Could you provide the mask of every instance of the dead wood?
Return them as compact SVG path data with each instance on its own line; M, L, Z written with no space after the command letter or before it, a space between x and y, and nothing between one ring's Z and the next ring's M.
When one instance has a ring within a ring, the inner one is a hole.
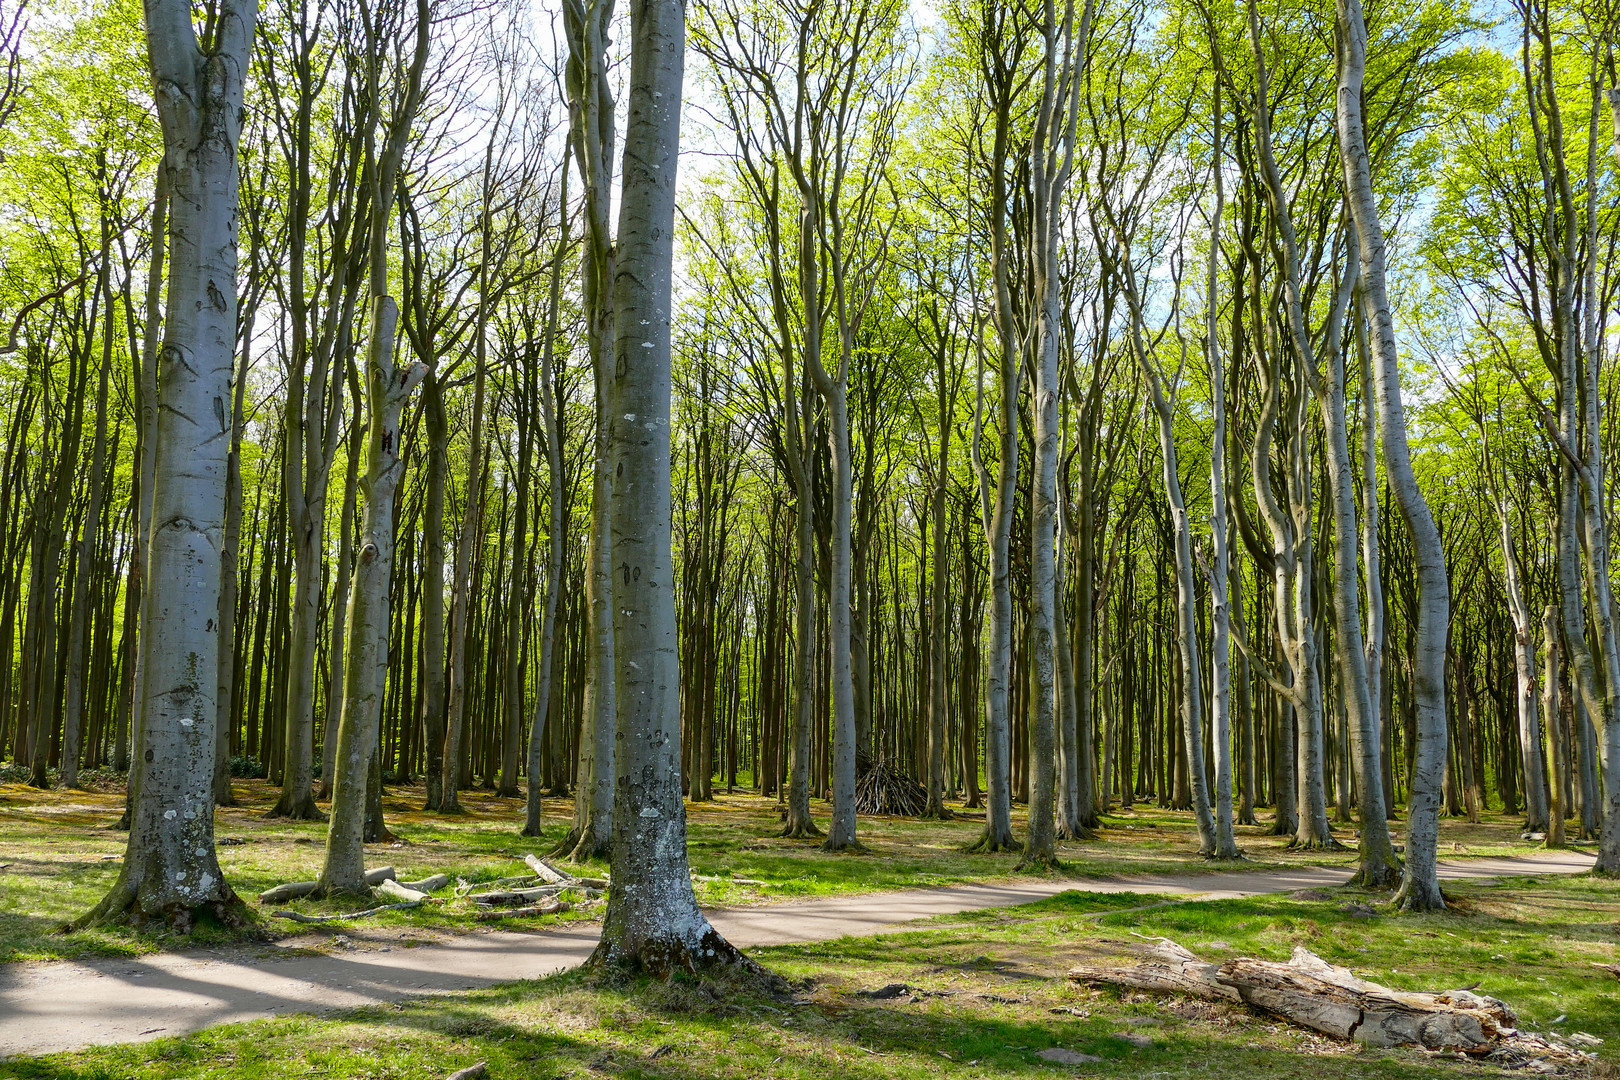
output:
M271 917L286 919L302 923L315 924L363 918L389 911L410 909L421 906L426 900L419 900L378 906L356 912L314 916L287 910L277 910L270 913Z
M1461 989L1429 993L1398 990L1362 979L1348 969L1333 965L1301 946L1285 964L1241 956L1213 965L1168 939L1159 939L1144 960L1125 967L1076 967L1069 978L1090 984L1101 983L1213 1000L1233 1000L1334 1037L1379 1047L1416 1046L1431 1050L1457 1051L1512 1066L1530 1061L1573 1062L1584 1060L1590 1055L1537 1033L1520 1030L1513 1012L1503 1001Z
M318 885L318 881L302 881L283 884L262 892L258 898L261 904L279 903L309 895L315 891ZM396 877L394 867L389 866L366 871L365 878L368 885L377 886L386 880L392 880Z
M515 906L525 904L538 899L555 896L569 886L563 885L546 885L533 888L498 890L483 893L473 894L467 898L482 905L491 906Z
M427 893L404 885L392 880L384 880L378 886L378 891L395 898L400 901L422 901L427 899Z
M487 1075L487 1062L480 1062L446 1076L445 1080L480 1080Z
M552 884L561 885L574 884L578 879L572 875L557 869L544 859L529 853L524 858L525 863L539 876L544 880Z
M571 910L572 906L569 902L552 900L543 903L517 908L493 908L474 913L475 921L492 921L505 918L558 913Z
M406 888L424 893L432 893L447 886L451 880L447 874L435 874L426 878L414 881L403 881L398 883Z

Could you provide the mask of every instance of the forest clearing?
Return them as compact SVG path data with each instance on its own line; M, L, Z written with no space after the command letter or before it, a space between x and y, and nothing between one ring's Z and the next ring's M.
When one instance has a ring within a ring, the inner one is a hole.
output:
M88 1077L807 1077L1528 1075L1620 1077L1620 645L1614 529L1620 292L1620 0L0 0L0 1077Z

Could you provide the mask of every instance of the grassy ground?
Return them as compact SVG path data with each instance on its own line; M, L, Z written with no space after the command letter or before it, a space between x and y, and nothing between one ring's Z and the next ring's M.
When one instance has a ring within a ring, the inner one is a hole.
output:
M736 905L785 898L960 883L1016 877L1017 853L968 854L963 850L983 828L982 818L933 823L891 818L861 818L860 831L866 855L827 855L812 841L782 840L776 802L750 795L720 795L714 802L689 805L689 850L700 900L707 905ZM151 952L170 944L157 937L99 930L57 936L51 931L92 907L114 881L126 836L110 828L122 811L122 790L113 778L101 778L96 791L42 792L14 783L0 788L0 962ZM393 864L403 880L443 871L474 883L525 871L520 859L527 852L544 852L567 832L572 803L558 799L546 800L547 841L518 837L522 803L477 790L462 796L468 813L452 817L420 813L423 795L420 787L395 787L384 801L389 821L400 840L369 849L367 866ZM325 825L264 820L276 792L264 781L236 781L239 806L218 811L219 859L235 888L246 898L281 882L314 878L322 862ZM1065 874L1075 879L1122 874L1220 871L1196 857L1196 835L1189 815L1142 805L1110 815L1098 840L1059 845ZM1441 850L1447 858L1526 852L1535 846L1518 839L1518 822L1495 816L1478 825L1444 821ZM1283 839L1251 827L1238 830L1250 861L1236 866L1247 870L1272 865L1349 864L1353 852L1291 852ZM424 930L466 928L465 901L381 916L368 925ZM291 923L261 919L263 934L291 934ZM301 904L305 911L349 910L353 905ZM597 863L581 873L604 874L607 867ZM193 941L210 943L206 931Z
M576 972L491 990L362 1010L328 1018L294 1017L217 1028L191 1037L6 1063L16 1080L308 1077L422 1080L487 1060L491 1080L605 1077L710 1080L970 1080L1039 1076L1311 1078L1315 1080L1391 1080L1499 1075L1498 1069L1413 1050L1370 1050L1329 1040L1239 1008L1086 989L1063 978L1075 962L1102 963L1132 951L1135 934L1168 936L1211 958L1243 954L1283 960L1300 943L1381 983L1432 990L1474 983L1518 1009L1523 1027L1585 1032L1607 1040L1597 1061L1572 1073L1610 1080L1619 1075L1620 1011L1614 1008L1616 984L1589 964L1616 961L1620 882L1550 878L1456 885L1451 913L1433 916L1353 916L1345 908L1366 895L1343 888L1324 901L1269 897L1239 901L1155 903L1144 898L1072 892L1027 907L943 918L903 932L803 946L760 949L753 955L796 988L790 999L748 987L704 982L614 983ZM1050 1065L1036 1055L1055 1046L1095 1055L1099 1062L1075 1066ZM887 1001L859 995L893 982L912 989Z

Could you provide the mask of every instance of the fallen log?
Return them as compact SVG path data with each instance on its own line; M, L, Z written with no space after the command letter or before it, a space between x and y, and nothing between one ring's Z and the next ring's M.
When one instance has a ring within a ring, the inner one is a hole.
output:
M288 910L277 910L270 913L272 918L280 918L308 924L316 924L370 917L388 911L411 909L421 906L425 901L411 901L378 906L356 912L321 915L309 915Z
M571 884L577 881L574 876L557 869L545 860L531 853L524 857L525 863L540 877L549 883L558 885Z
M402 901L425 901L428 897L426 892L411 888L392 880L384 880L377 885L378 891Z
M1518 1029L1515 1015L1504 1002L1463 989L1429 993L1398 990L1365 980L1299 946L1286 964L1239 956L1217 965L1204 961L1176 943L1160 938L1147 958L1137 964L1116 968L1089 967L1072 969L1069 978L1086 983L1104 983L1216 1000L1233 1000L1334 1037L1379 1047L1410 1045L1432 1050L1455 1051L1505 1064L1520 1064L1532 1060L1571 1062L1584 1060L1590 1055L1537 1034Z
M404 881L398 883L406 888L425 893L432 893L447 886L451 880L447 874L436 874L416 881Z
M283 884L264 891L257 897L261 904L279 903L309 895L315 891L319 881L303 881ZM392 880L396 876L394 867L387 866L365 872L365 879L368 885L375 886L386 880Z
M492 921L505 918L558 913L571 910L572 906L569 902L552 900L544 903L518 908L494 908L474 913L475 921Z
M1090 984L1102 983L1211 1000L1240 1001L1237 990L1218 981L1215 974L1220 965L1203 960L1180 945L1166 938L1158 938L1145 958L1128 967L1076 968L1068 973L1071 980Z
M445 1080L482 1080L487 1074L487 1062L480 1062L455 1072L446 1077Z

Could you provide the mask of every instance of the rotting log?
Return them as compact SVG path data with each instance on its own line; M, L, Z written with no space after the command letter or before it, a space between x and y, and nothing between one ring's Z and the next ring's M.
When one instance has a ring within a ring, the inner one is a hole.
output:
M1285 964L1240 956L1218 964L1208 963L1174 942L1159 938L1142 961L1123 967L1077 967L1069 972L1070 979L1090 984L1107 984L1213 1000L1236 1001L1328 1035L1377 1047L1408 1046L1454 1051L1512 1066L1530 1061L1578 1062L1591 1056L1554 1038L1518 1029L1516 1016L1504 1002L1463 989L1429 993L1398 990L1362 979L1347 968L1335 966L1301 946Z
M1205 961L1170 939L1160 938L1155 940L1144 959L1129 967L1073 968L1068 975L1071 980L1089 983L1098 982L1209 1000L1240 1001L1237 990L1218 981L1216 975L1219 965Z

